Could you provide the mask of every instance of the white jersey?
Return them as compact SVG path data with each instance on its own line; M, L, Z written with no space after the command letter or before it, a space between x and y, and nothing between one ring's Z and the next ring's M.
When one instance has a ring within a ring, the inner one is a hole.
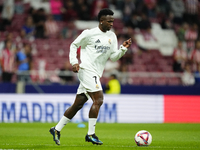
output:
M118 48L118 43L117 38L114 32L111 31L103 32L97 27L92 29L88 30L88 29L83 31L72 43L70 46L70 52L69 56L71 65L78 64L77 53L77 48L81 46L81 53L80 57L81 61L80 67L94 72L101 77L103 73L106 62L109 58L113 61L117 61L119 59L124 55L127 50L127 48L122 45L121 45L119 51Z

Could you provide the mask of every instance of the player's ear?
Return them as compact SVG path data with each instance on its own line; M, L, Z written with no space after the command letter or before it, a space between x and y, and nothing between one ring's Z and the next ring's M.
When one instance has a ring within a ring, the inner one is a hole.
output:
M105 19L103 15L100 19L100 24L103 24L103 22Z
M103 19L101 17L100 22L101 25L103 23Z

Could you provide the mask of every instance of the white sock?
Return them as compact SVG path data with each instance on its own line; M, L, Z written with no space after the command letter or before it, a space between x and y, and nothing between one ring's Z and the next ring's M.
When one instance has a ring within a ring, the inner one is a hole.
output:
M91 135L95 133L95 128L97 120L97 118L89 118L88 123L88 135Z
M57 131L61 131L64 126L71 120L67 118L68 117L63 116L55 127L55 128Z

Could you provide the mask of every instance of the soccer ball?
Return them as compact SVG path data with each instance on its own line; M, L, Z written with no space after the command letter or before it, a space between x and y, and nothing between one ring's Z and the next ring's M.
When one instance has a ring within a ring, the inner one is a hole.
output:
M138 131L135 136L135 138L134 138L137 145L140 146L146 146L150 145L152 141L152 137L150 133L149 132L145 130L140 130L142 131Z

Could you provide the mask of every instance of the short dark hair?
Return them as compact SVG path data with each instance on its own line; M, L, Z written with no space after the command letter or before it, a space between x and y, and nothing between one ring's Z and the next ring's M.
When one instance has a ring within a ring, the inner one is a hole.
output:
M101 10L100 11L98 15L98 21L100 21L100 19L102 16L113 15L115 13L113 11L108 8L105 8Z

